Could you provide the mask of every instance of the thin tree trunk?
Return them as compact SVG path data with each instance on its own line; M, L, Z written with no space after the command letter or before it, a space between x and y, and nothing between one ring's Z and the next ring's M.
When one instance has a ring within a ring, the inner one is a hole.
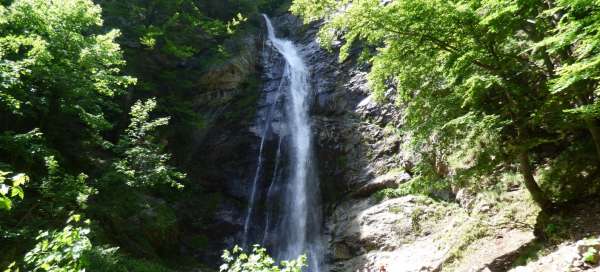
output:
M549 210L551 206L551 203L539 186L535 180L532 169L531 168L528 151L525 149L519 152L519 162L520 166L519 169L524 179L525 186L530 193L534 202L540 206L544 210Z
M600 128L596 123L594 119L585 119L586 125L592 136L595 146L598 157L598 160L600 160Z

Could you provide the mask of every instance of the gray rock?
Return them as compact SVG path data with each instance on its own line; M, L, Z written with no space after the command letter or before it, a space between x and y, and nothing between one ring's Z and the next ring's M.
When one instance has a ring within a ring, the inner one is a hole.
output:
M591 248L593 248L598 251L600 252L600 239L585 239L577 242L576 245L578 253L582 256Z
M378 177L357 189L352 195L352 197L359 198L367 197L378 191L388 188L397 188L401 184L408 181L412 178L408 173L404 172L398 172L394 173L391 173Z
M333 245L332 250L334 260L345 260L350 259L353 257L351 251L351 250L348 246L343 243L337 243Z
M553 252L541 257L535 261L527 263L526 265L517 267L508 271L513 272L552 272L575 271L580 271L578 267L583 267L585 264L581 260L581 256L579 255L575 244L571 242L567 242L559 245L557 247Z
M330 236L331 250L335 251L338 244L343 244L349 248L356 249L351 251L352 258L346 259L334 258L330 271L392 271L396 272L409 271L432 271L446 259L448 245L439 242L440 235L430 235L434 232L441 233L430 229L428 235L421 235L415 228L415 212L423 211L424 216L434 211L428 205L426 198L415 196L408 196L377 203L373 199L351 200L340 205L329 219L327 225ZM436 227L452 228L452 224L437 224Z
M469 190L465 188L462 188L458 190L458 191L455 198L461 207L468 209L470 209L475 199L475 197Z

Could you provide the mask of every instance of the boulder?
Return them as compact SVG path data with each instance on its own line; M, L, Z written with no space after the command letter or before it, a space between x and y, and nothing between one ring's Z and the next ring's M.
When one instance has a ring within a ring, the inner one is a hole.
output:
M459 221L461 217L447 217L448 221L443 223L436 222L437 214L445 214L448 209L441 204L437 204L427 197L419 196L407 196L388 200L379 203L372 198L350 200L337 207L327 223L328 232L330 236L330 249L334 254L330 271L392 271L396 272L409 271L433 271L446 260L450 243L446 243L440 239L440 234L452 233L453 225L450 221Z
M585 239L577 242L576 245L578 253L582 256L587 253L590 248L592 248L599 252L600 252L600 239Z

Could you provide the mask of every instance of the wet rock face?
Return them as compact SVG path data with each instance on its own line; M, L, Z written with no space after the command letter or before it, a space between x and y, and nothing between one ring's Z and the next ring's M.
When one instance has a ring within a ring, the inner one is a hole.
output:
M377 176L385 174L392 169L401 168L410 164L404 163L399 152L401 139L388 128L400 126L401 110L392 104L378 104L370 94L367 79L368 65L356 61L359 50L354 50L356 54L350 57L348 61L340 63L336 52L330 52L322 48L317 41L316 36L320 23L304 26L301 21L289 14L276 19L278 27L291 29L289 38L299 44L303 55L311 73L312 86L314 97L311 111L317 146L317 159L319 167L319 174L325 205L337 202L363 186Z
M255 166L258 146L255 134L250 130L255 113L260 91L258 87L254 88L255 77L260 76L260 36L250 33L242 41L248 45L243 49L237 52L226 62L214 65L198 80L198 84L204 88L211 91L190 100L196 110L195 114L203 117L203 123L190 129L192 141L180 154L179 158L185 166L188 176L195 184L186 187L185 191L189 194L181 197L186 199L181 201L176 208L181 227L180 240L180 250L187 255L196 257L200 261L217 268L221 261L222 250L233 246L239 240L237 236L243 225L243 221L247 194L246 181L253 173Z
M499 217L485 219L471 214L456 203L436 201L424 196L409 196L379 201L373 198L353 199L345 201L339 205L328 219L326 227L330 236L330 271L352 271L363 272L378 271L392 272L449 271L506 271L523 248L534 241L532 229L515 229L500 225L490 228Z

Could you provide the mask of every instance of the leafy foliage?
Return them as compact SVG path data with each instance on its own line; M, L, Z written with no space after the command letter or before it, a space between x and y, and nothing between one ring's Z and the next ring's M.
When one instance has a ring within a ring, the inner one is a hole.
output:
M169 143L176 142L185 149L187 142L172 139L190 139L188 131L205 127L206 118L198 113L198 102L207 91L198 81L207 70L225 63L245 45L240 39L251 30L251 16L255 17L259 8L276 9L282 1L153 0L149 1L77 0L46 1L42 0L0 0L0 252L0 269L10 264L9 271L171 271L157 260L175 254L168 245L179 243L179 215L174 208L187 177L175 167L171 153L175 147ZM183 196L196 199L202 190L197 184ZM72 214L80 214L90 219L82 222ZM197 210L209 210L213 208L201 207Z
M214 114L214 94L223 87L218 84L214 86L206 82L215 79L220 74L206 76L211 71L226 68L235 63L235 58L248 50L247 34L257 31L256 13L259 6L268 5L274 1L257 1L241 0L231 1L209 0L169 0L133 1L97 0L103 8L103 13L107 26L120 29L123 34L119 39L127 61L126 72L137 77L140 82L133 90L127 101L132 104L137 100L156 96L158 114L172 116L168 128L160 137L167 138L167 148L171 150L179 164L189 163L189 146L196 144L193 135L198 135L200 130L206 131L210 120Z
M62 1L13 1L10 6L0 8L4 18L0 24L0 92L3 98L0 102L1 130L0 151L4 168L14 172L21 172L32 178L29 184L33 190L31 194L49 201L55 201L54 209L44 205L33 204L52 214L51 210L66 214L69 202L77 202L82 192L89 191L85 173L74 177L69 170L59 167L59 163L68 167L78 160L85 170L94 164L88 159L95 150L101 150L108 144L101 135L113 126L106 118L108 113L116 112L113 97L124 92L125 88L135 82L133 78L122 75L120 69L125 65L119 46L114 39L120 34L116 30L101 33L100 7L89 1ZM34 203L33 198L24 208Z
M590 247L583 255L583 260L587 263L593 264L597 264L599 260L598 250L592 247Z
M29 181L29 177L24 174L17 174L9 178L5 177L11 173L9 172L4 172L0 170L0 210L10 210L12 207L12 198L19 198L22 200L24 197L24 192L21 186ZM7 184L7 181L11 181L13 184Z
M170 154L165 154L160 145L156 144L153 132L159 127L167 125L169 118L164 117L153 120L150 120L150 113L156 106L156 100L150 99L144 102L138 101L132 106L130 114L131 118L131 122L124 135L118 144L117 149L123 154L124 158L116 162L114 166L117 171L126 177L127 184L131 186L150 186L163 183L180 189L184 187L179 181L185 178L184 174L179 172L173 167L167 164L170 158Z
M549 154L542 151L552 145L560 151L551 155L561 154L566 142L588 140L584 130L589 131L597 151L596 162L600 153L600 131L597 127L596 93L598 84L597 45L598 1L519 1L501 0L479 1L385 1L369 0L327 1L295 0L291 10L308 21L322 19L326 21L319 35L324 46L332 48L338 38L345 41L339 49L340 60L347 58L351 49L359 40L368 48L376 48L370 56L372 68L368 78L379 101L385 102L384 92L391 88L397 89L396 103L406 106L404 132L411 137L407 148L421 154L417 174L429 182L432 178L463 186L464 181L475 182L481 177L492 174L499 168L510 167L516 163L534 200L544 208L551 207L550 199L534 178L535 166L544 162ZM592 172L598 166L591 162Z
M85 266L84 257L86 252L92 249L92 244L88 237L90 229L85 227L90 221L85 221L82 226L78 226L68 225L60 231L45 231L40 233L36 238L37 242L36 246L25 257L25 261L31 271L66 272L77 271L85 271ZM73 215L66 223L78 223L81 219L80 215Z
M281 265L277 265L271 257L267 255L266 250L258 245L254 245L251 254L245 253L242 248L235 246L231 251L225 250L222 256L224 262L219 271L224 272L243 272L241 271L252 272L266 271L275 272L301 272L303 267L306 265L306 257L301 255L298 259L289 261L281 261Z
M105 8L108 20L118 17L130 19L128 23L119 26L129 36L137 36L139 40L134 42L140 43L150 50L158 50L180 59L188 59L206 48L210 47L211 43L194 45L190 42L206 35L214 39L226 34L227 25L219 20L212 19L204 15L199 5L195 1L181 0L173 1L157 0L147 3L143 1L98 1Z
M79 271L106 271L125 272L129 271L142 272L168 272L170 270L158 264L152 263L147 261L127 258L117 253L118 247L101 247L93 245L90 236L90 220L82 220L81 215L72 215L67 222L67 225L62 230L52 231L43 231L36 237L37 245L25 255L26 271L70 272Z
M90 223L81 224L72 214L86 214L89 208L101 204L95 199L102 199L106 193L119 187L119 183L132 185L132 191L111 195L118 201L127 201L127 193L138 194L149 193L156 184L167 184L178 187L185 176L170 165L170 155L166 153L156 132L157 127L166 125L168 118L150 119L150 112L157 106L154 100L133 105L132 124L123 132L127 118L122 118L122 111L130 106L120 98L138 80L124 74L125 62L121 48L116 42L121 32L104 28L101 7L90 0L45 1L41 0L0 1L0 211L0 268L11 263L11 270L22 268L26 271L81 271L90 267L87 255L94 254L104 261L118 255L119 265L127 267L125 255L117 254L114 247L105 248L94 246L92 240L102 236L109 228L98 227L94 236L90 235ZM107 215L94 213L92 220L101 220ZM120 244L118 241L103 239L102 243ZM112 271L135 271L124 267ZM36 233L40 233L35 242Z

